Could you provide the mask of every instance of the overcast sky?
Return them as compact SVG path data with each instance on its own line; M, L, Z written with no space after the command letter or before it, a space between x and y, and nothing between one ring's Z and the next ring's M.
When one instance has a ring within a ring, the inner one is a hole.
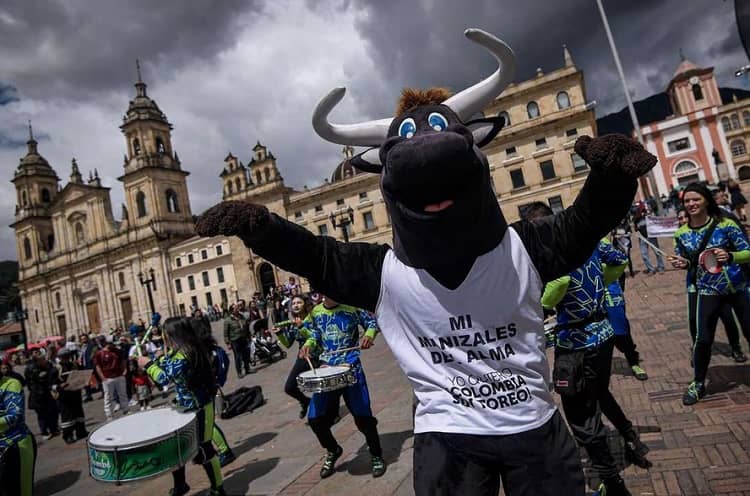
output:
M517 82L532 77L537 66L548 72L563 65L561 45L567 44L577 66L584 71L588 100L598 100L597 116L622 108L624 99L594 0L471 0L329 0L221 0L99 0L95 2L80 0L7 0L0 4L0 169L6 179L0 182L0 260L16 258L13 230L6 226L12 222L16 196L10 179L26 149L27 121L31 119L40 150L66 185L74 156L85 176L96 167L105 185L110 187L114 214L119 219L123 193L120 181L125 143L118 126L135 91L135 59L140 58L149 92L174 126L173 143L186 170L193 212L197 214L221 199L220 173L228 150L247 163L257 139L272 150L288 186L319 185L341 159L341 147L321 141L309 124L314 104L334 86L346 86L349 91L333 118L341 122L390 116L402 87L440 85L459 90L493 71L493 59L461 35L465 27L480 27L507 41L518 55ZM748 62L737 35L732 0L604 0L633 95L639 99L664 90L679 61L679 50L698 65L715 67L720 86L748 87L748 81L734 78L734 69Z

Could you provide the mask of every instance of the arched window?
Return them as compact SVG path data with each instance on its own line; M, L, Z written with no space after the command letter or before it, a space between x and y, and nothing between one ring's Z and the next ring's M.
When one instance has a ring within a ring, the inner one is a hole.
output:
M262 174L260 170L256 171L256 184L262 184Z
M733 114L730 116L732 127L732 129L737 129L741 128L739 118L737 114Z
M743 166L739 168L738 172L738 176L740 180L746 180L750 179L750 166Z
M178 195L172 190L170 189L166 191L166 199L168 212L175 213L179 212Z
M50 233L47 237L47 251L49 251L53 250L54 246L54 242L55 238L54 237L54 233Z
M27 193L24 189L21 194L21 202L23 207L26 207L28 204L28 198Z
M24 257L25 260L28 260L32 258L32 252L30 239L26 236L23 241L23 245Z
M134 156L135 155L139 155L141 152L141 146L139 141L138 138L134 138L132 143Z
M125 276L123 272L119 272L118 275L118 281L120 290L126 289L125 288Z
M691 173L695 172L697 170L697 166L693 162L687 161L681 161L675 166L674 171L675 175L679 175Z
M534 101L532 101L527 104L527 113L529 118L532 119L540 116L538 104Z
M270 181L270 171L267 167L264 171L265 181L268 182Z
M42 188L41 193L41 198L43 203L49 203L50 201L50 193L48 189L46 188Z
M82 245L86 242L84 230L83 225L80 221L75 224L75 234L76 242L78 245Z
M731 131L731 126L729 118L725 116L726 117L722 117L721 121L722 125L724 131L727 132Z
M568 94L564 91L562 91L558 93L556 98L557 102L558 109L562 110L563 109L570 107L570 100Z
M147 215L146 199L146 195L140 190L136 195L136 199L137 215L139 218Z
M692 85L692 89L693 95L695 100L698 101L703 99L703 96L702 89L699 83L697 83Z
M227 182L227 193L228 195L232 195L233 191L233 184L230 179L230 181Z
M236 188L238 192L241 191L241 182L240 178L236 178L235 182Z
M740 139L731 142L730 149L731 147L731 152L734 157L740 156L746 154L747 152L746 146L744 141Z
M743 117L744 125L746 126L750 126L750 112L746 111L743 112Z
M157 137L155 141L156 145L156 149L158 154L162 154L166 153L166 150L163 142L161 138Z
M55 298L56 308L60 308L61 306L61 297L59 292L56 292L55 294Z
M511 122L510 117L507 111L500 111L502 112L498 113L498 117L500 117L504 118L504 127L507 127L511 125Z

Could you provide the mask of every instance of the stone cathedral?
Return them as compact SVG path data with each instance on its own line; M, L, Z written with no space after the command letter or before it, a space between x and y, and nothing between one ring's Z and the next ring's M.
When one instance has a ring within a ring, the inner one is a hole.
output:
M19 289L28 313L27 328L30 342L55 334L65 335L126 325L134 318L147 318L150 312L146 287L140 283L139 274L147 281L153 273L152 293L155 309L165 316L177 313L168 272L168 248L193 235L193 224L186 182L187 172L182 169L171 140L172 126L154 100L149 97L139 71L135 97L130 101L120 127L125 139L125 155L121 180L126 197L120 220L114 218L108 187L103 187L96 171L85 180L73 158L68 182L63 186L56 171L41 154L30 125L26 154L20 161L12 179L17 193L15 220L11 226L15 231L19 264Z

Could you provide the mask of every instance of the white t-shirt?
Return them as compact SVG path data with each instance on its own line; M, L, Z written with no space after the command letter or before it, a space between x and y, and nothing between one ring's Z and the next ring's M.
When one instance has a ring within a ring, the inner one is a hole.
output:
M441 432L488 435L503 435L527 431L543 425L556 411L549 388L549 367L546 359L542 309L540 302L543 283L517 233L510 227L502 242L490 252L478 257L466 278L456 290L445 289L426 270L412 268L399 261L392 250L387 253L383 263L380 296L376 309L376 316L383 335L401 367L411 382L418 400L414 433Z

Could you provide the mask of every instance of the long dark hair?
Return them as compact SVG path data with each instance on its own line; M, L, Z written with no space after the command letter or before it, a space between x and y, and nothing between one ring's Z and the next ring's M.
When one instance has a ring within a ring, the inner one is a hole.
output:
M299 316L302 320L306 318L310 312L313 306L309 299L301 295L296 295L291 297L288 303L288 319L293 320L295 316L292 309L292 301L296 298L302 299L304 303L303 308Z
M170 345L177 351L181 351L186 356L189 366L187 371L186 384L190 391L197 395L205 391L212 397L215 392L215 383L212 372L210 356L210 352L201 339L190 318L180 317L171 317L164 322L164 334L169 340Z
M684 204L685 194L689 192L695 192L702 196L706 202L707 206L707 214L716 221L722 220L725 216L722 210L717 203L709 189L701 183L694 182L687 185L683 191L682 200L681 202L684 209ZM688 220L690 217L688 213Z

